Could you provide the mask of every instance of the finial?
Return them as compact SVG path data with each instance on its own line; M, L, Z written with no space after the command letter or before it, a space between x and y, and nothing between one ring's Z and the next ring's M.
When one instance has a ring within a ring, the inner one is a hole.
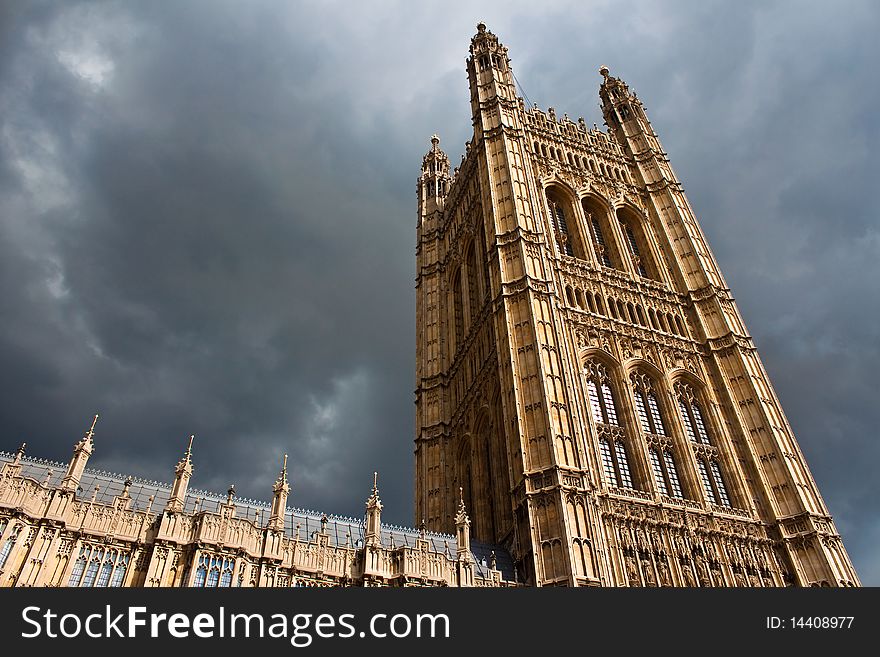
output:
M459 487L460 497L460 504L463 508L464 505L463 494L463 487Z
M373 493L374 495L378 493L377 479L378 475L377 471L374 471Z
M482 34L485 33L486 29L486 25L482 22L481 22L477 24L477 27L478 33Z
M440 141L439 136L435 133L434 133L431 138L431 142L433 146L437 146L438 145Z
M16 453L14 464L18 464L23 456L24 456L27 443L23 442Z
M90 427L88 432L89 434L93 434L96 423L100 415L96 414L95 415L93 421Z
M607 80L609 76L610 72L608 67L604 65L602 65L599 69L599 73Z
M194 434L191 434L186 452L187 459L191 456L193 442L194 440Z
M284 454L283 459L283 463L282 470L285 474L287 471L287 465L288 455Z
M230 504L235 494L235 489L234 484L231 484L227 492L227 504Z
M123 493L124 496L128 496L130 487L132 486L133 482L132 477L128 476L124 482Z

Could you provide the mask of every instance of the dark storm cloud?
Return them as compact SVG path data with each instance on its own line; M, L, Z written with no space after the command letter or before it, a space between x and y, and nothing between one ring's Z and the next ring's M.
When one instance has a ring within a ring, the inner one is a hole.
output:
M803 3L676 3L499 5L476 16L443 3L72 3L4 6L0 18L0 406L7 450L26 438L34 455L64 460L94 411L101 411L93 466L168 480L191 431L197 435L195 487L223 490L233 481L243 495L267 499L284 452L293 463L291 504L360 516L373 468L378 470L388 521L412 523L415 177L433 131L456 164L471 130L464 60L476 20L484 20L509 48L515 71L531 101L599 124L597 66L607 64L639 93L696 210L864 583L880 584L880 563L872 550L880 528L873 502L880 492L872 471L880 450L874 437L878 359L878 215L868 154L877 148L877 12L871 3L851 3L833 12Z

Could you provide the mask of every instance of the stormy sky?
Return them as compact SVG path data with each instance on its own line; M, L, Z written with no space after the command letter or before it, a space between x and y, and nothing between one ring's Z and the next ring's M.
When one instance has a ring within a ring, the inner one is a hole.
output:
M25 439L30 455L66 461L96 411L101 414L91 466L169 482L190 433L196 434L194 487L268 499L284 453L291 454L292 505L360 518L374 468L379 470L385 521L413 524L415 181L432 132L456 164L472 131L464 62L476 22L484 20L510 50L514 70L530 102L601 125L597 93L602 63L637 91L687 191L864 584L880 585L878 382L880 363L880 219L870 152L878 153L880 10L875 2L701 2L483 2L478 11L456 2L212 2L7 2L0 5L0 447L11 452Z

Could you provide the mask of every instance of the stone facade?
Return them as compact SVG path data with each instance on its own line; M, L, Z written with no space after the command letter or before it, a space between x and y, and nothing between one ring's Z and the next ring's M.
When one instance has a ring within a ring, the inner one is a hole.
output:
M470 542L470 522L460 501L456 517L455 536L383 525L376 476L363 521L286 508L289 487L285 457L270 505L237 499L231 487L226 496L187 489L192 472L192 441L176 468L172 486L85 469L94 447L94 423L75 449L69 465L24 457L24 446L15 455L0 453L0 587L269 587L410 586L493 587L512 585L515 579L512 563L502 549Z
M452 531L457 518L453 492L462 489L476 539L506 546L525 582L542 586L857 586L859 581L728 288L680 184L635 92L603 66L599 93L607 131L525 105L516 93L506 47L481 23L467 58L474 134L454 171L434 135L418 181L417 298L416 514L433 531Z

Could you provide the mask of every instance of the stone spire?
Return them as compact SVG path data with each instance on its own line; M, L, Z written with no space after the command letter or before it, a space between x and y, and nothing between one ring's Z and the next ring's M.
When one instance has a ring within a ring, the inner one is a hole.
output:
M75 445L74 453L65 475L61 483L61 489L66 491L75 492L79 486L82 475L89 458L94 450L94 429L99 416L96 414L90 427L79 442Z
M287 463L288 455L284 454L282 468L276 481L273 487L273 500L271 510L271 514L268 523L268 528L277 531L284 531L284 526L287 500L290 489L287 474Z
M381 542L381 512L383 507L378 493L377 478L377 472L374 472L374 479L372 492L366 503L366 518L365 541L365 545L379 545Z
M166 506L166 511L175 512L182 512L184 508L188 485L193 472L192 460L191 460L194 435L191 435L187 449L182 459L179 461L175 470L175 477L170 498Z
M437 203L447 195L451 183L449 157L439 146L440 140L438 135L434 134L431 138L431 147L423 158L422 173L419 179L420 199L425 205L424 209L426 213L430 210L428 206L430 202Z
M22 443L18 449L14 458L13 465L20 465L21 459L24 455L26 450L27 444L26 442L22 442Z
M459 487L460 495L460 502L455 519L456 527L457 549L457 553L459 560L470 560L471 551L470 548L470 526L471 522L467 514L463 498L463 489Z

